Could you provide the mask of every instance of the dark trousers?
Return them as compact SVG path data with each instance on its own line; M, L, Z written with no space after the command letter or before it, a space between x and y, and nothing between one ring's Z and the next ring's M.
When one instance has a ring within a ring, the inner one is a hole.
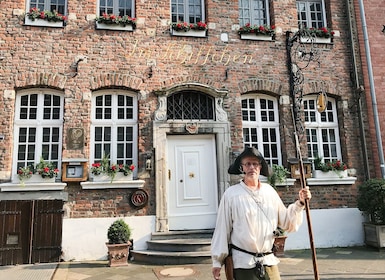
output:
M256 274L256 272L255 268L249 269L234 269L234 279L237 280L281 280L277 264L273 266L265 266L265 272L266 270L265 276L263 279L259 278Z

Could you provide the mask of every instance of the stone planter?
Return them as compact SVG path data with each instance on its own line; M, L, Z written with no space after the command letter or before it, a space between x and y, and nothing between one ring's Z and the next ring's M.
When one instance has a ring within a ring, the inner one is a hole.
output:
M132 24L129 24L125 26L114 24L108 24L100 23L96 22L96 29L105 30L109 30L126 31L133 31L133 27Z
M270 35L256 34L252 33L254 34L240 34L240 38L243 40L250 40L267 41L272 41L272 38L274 38Z
M384 248L385 248L385 225L376 225L368 223L363 223L365 239L365 244L379 249Z
M108 176L104 174L96 175L92 175L93 181L94 182L109 182L114 181L112 182L121 181L132 181L133 179L133 173L131 173L126 176L125 176L123 172L117 172L113 180Z
M38 19L32 20L27 17L25 19L25 25L33 26L48 27L54 27L59 28L64 26L64 22L62 21L55 22L51 21L44 20L42 19Z
M321 179L323 178L328 179L334 179L347 178L348 176L347 170L341 171L330 171L324 172L320 170L313 170L312 174L313 176L311 177Z
M131 242L127 242L129 243L121 244L112 244L106 243L106 245L108 249L108 255L109 265L110 267L123 266L128 266L129 248L131 246Z
M184 32L186 31L178 31L171 29L171 34L174 36L194 37L206 37L206 30L191 30Z

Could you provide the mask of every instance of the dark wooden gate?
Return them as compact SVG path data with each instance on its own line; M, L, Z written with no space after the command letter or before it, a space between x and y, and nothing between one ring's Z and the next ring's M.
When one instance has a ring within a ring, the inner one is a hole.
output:
M50 262L56 262L60 260L61 252L62 230L63 200L35 200L33 201L0 201L0 265L28 264Z

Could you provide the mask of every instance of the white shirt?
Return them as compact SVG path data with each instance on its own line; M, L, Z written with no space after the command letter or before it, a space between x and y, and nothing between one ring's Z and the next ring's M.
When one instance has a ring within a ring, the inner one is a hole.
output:
M226 190L220 203L218 211L216 226L212 239L211 248L213 267L221 267L225 258L228 254L228 244L233 244L238 247L251 252L260 253L271 252L274 241L274 236L273 232L278 226L289 232L297 231L302 222L303 216L303 206L298 202L291 204L286 208L278 194L273 187L266 183L260 183L260 189L252 190L241 181L240 183L232 186ZM265 265L276 265L280 261L272 254L257 258L249 254L232 249L234 268L251 268L255 267L255 261L260 261Z

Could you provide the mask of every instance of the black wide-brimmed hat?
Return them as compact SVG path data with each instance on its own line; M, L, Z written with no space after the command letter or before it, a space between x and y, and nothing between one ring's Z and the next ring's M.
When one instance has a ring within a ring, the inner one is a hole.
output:
M256 148L252 147L246 147L244 151L237 157L233 164L229 167L228 172L230 174L237 174L235 175L243 174L241 166L241 162L244 157L252 156L257 157L260 161L262 167L261 168L260 174L267 177L269 174L269 168L263 156L262 155Z

